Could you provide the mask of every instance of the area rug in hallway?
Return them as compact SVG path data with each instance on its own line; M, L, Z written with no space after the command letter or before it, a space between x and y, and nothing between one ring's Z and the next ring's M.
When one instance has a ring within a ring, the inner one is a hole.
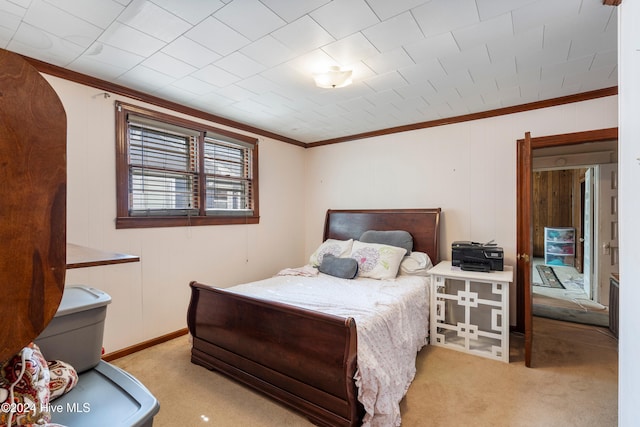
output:
M608 312L603 310L599 312L581 309L575 309L564 307L553 306L537 304L532 304L532 311L534 316L535 316L570 322L597 326L608 327L609 321Z
M556 275L554 271L550 266L544 265L536 265L537 270L543 283L533 283L533 285L538 286L543 286L547 287L564 289L564 287Z

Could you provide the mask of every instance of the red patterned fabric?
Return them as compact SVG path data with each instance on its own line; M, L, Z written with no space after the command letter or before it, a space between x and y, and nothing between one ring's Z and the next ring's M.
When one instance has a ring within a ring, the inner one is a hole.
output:
M70 391L78 382L78 376L76 370L68 363L57 360L53 361L48 361L48 366L50 373L50 380L49 384L50 396L50 402Z
M49 388L50 377L47 363L36 344L32 343L18 353L3 363L0 368L0 425L21 426L40 426L52 421L48 409L50 393Z

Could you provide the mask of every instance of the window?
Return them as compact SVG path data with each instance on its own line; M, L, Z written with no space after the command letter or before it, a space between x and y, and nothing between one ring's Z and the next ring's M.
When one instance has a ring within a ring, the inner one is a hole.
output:
M117 183L117 211L116 228L132 228L201 225L259 223L257 183L258 148L256 139L224 130L212 128L196 123L122 103L116 103Z

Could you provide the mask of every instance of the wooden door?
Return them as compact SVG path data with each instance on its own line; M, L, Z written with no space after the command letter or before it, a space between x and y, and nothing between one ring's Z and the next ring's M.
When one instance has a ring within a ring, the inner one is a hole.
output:
M532 324L531 264L533 253L533 232L532 228L533 220L532 208L533 204L531 137L528 131L524 139L518 141L517 151L518 161L517 179L518 183L517 226L518 233L517 240L517 293L523 297L518 298L517 312L520 319L519 324L523 326L525 346L525 365L530 368L531 364L533 335Z
M531 280L530 261L524 261L522 255L528 255L527 248L531 248L530 244L532 227L531 210L532 203L531 168L532 149L556 146L579 144L588 142L612 140L618 140L618 128L604 129L532 138L528 135L525 139L517 141L517 246L518 254L516 284L517 293L516 298L517 318L516 331L524 333L525 337L525 365L531 367L533 335L531 297Z

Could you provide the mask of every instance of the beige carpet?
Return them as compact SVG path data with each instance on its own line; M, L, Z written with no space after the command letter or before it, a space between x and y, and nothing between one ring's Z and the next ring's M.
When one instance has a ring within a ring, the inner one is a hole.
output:
M487 426L604 427L617 425L617 343L605 328L579 325L534 317L533 368L524 367L522 335L511 334L511 362L507 364L432 346L425 347L418 355L417 364L418 373L401 405L403 426ZM154 419L154 427L194 426L311 426L306 419L219 374L189 363L189 338L185 336L117 360L113 363L125 369L143 382L160 401L160 411Z

